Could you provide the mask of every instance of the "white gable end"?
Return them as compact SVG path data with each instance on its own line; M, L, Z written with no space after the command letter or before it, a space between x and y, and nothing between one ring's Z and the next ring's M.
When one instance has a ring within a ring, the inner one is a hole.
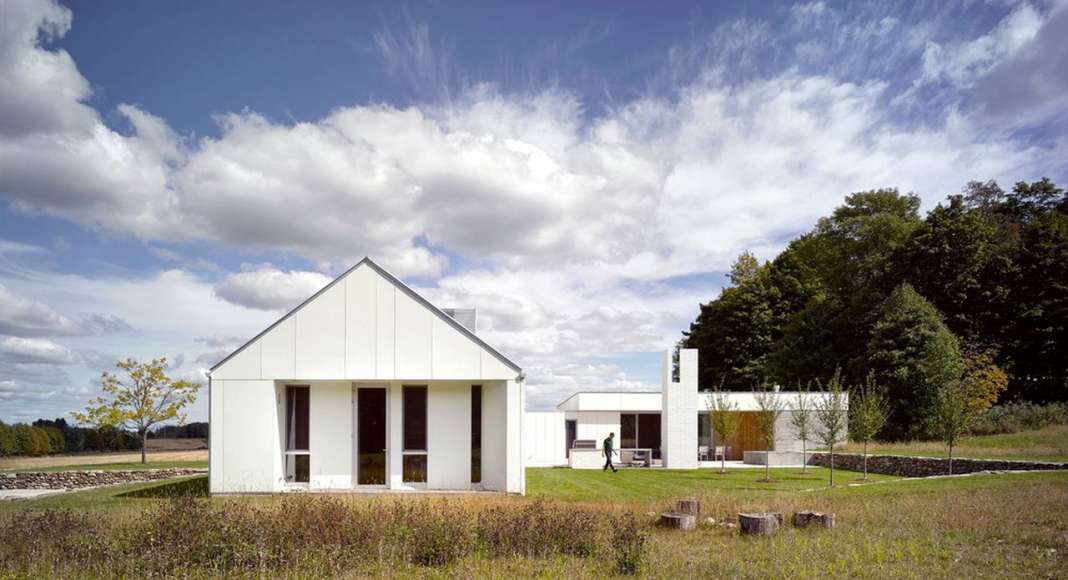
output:
M359 264L214 368L212 374L213 379L312 380L513 380L520 373L517 367L402 283L369 260Z

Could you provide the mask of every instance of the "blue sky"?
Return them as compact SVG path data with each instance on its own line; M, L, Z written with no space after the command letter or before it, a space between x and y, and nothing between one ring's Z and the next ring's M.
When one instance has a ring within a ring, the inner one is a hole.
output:
M660 349L668 348L697 313L697 305L719 294L729 262L745 248L768 260L853 191L888 186L920 194L927 209L972 179L1067 181L1068 10L1064 2L642 3L318 3L266 2L184 3L0 0L0 302L0 420L63 416L99 391L96 377L119 357L169 356L173 374L198 379L203 370L365 254L374 257L442 306L476 306L481 335L527 369L530 404L543 409L579 389L656 389ZM202 401L189 418L205 419Z

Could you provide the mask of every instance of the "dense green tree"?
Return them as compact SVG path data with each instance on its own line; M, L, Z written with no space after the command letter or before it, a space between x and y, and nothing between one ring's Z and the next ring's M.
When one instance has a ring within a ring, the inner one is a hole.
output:
M23 424L18 424L14 427L18 450L18 454L26 456L38 456L47 455L50 451L50 446L47 434L42 429Z
M918 292L935 305L944 315L947 326L965 342L993 346L1000 345L1000 329L1004 326L1010 297L1009 278L1012 268L1012 249L1002 242L997 222L983 211L968 209L963 196L950 196L948 203L936 206L910 239L899 260L906 271L902 277L910 282Z
M1008 206L1018 220L1020 243L1015 259L1017 275L1012 284L1012 311L1007 320L999 362L1013 376L1010 390L1015 396L1039 401L1068 399L1068 196L1046 179L1032 184L1018 183L1009 197Z
M12 426L8 425L1 421L0 422L0 456L11 456L16 455L18 448L15 432Z
M767 266L752 269L751 256L746 253L741 256L732 269L732 279L737 279L741 285L725 288L717 299L700 306L700 314L685 335L683 348L698 348L702 354L699 370L699 384L708 386L724 381L728 386L750 388L764 379L766 358L773 344L774 319L767 281Z
M872 331L865 358L866 365L873 372L878 383L885 386L890 403L890 417L883 434L892 438L931 438L934 434L932 420L938 391L945 385L960 379L964 367L958 340L945 325L938 310L906 283L899 285L883 303Z

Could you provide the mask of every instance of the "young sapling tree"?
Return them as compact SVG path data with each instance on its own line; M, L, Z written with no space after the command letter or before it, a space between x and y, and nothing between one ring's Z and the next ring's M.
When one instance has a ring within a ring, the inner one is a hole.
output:
M828 450L830 462L829 486L833 487L834 461L834 446L845 436L847 425L847 404L839 368L828 383L826 390L821 389L821 394L815 405L816 416L819 424L817 435L819 442Z
M725 473L726 441L736 433L739 423L739 417L737 411L737 404L729 399L727 395L723 390L723 380L714 390L710 402L710 423L716 437L715 443L724 446L724 452L721 456L721 473Z
M759 390L754 394L758 408L757 415L757 423L759 436L765 450L765 482L770 482L770 466L771 460L770 453L774 450L775 438L775 425L784 410L783 400L776 388L771 387L765 381Z
M855 390L849 404L850 419L848 427L852 440L863 443L863 479L867 481L868 444L882 429L886 422L889 410L889 404L883 390L876 382L873 370L867 376L864 384Z

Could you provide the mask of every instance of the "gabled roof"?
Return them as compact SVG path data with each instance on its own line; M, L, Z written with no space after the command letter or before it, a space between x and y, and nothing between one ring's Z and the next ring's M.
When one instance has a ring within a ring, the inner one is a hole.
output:
M214 371L283 322L294 315L306 305L313 301L358 268L365 265L371 268L411 298L429 310L443 321L487 351L508 367L517 373L522 373L522 368L480 338L473 332L419 294L402 281L368 257L364 257L362 260L335 278L328 284L228 355L210 368L209 372Z

